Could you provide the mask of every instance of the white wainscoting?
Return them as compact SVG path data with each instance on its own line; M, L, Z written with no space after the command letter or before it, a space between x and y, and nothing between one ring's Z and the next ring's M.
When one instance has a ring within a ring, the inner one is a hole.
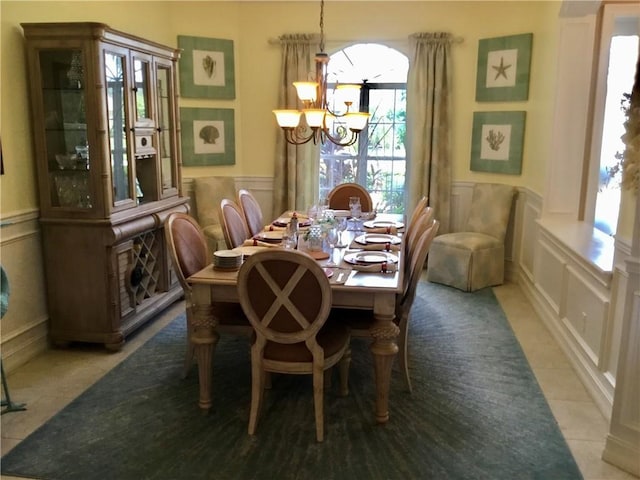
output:
M1 346L3 366L6 372L10 372L48 348L48 314L44 278L41 237L37 209L32 211L14 212L2 217L0 232L0 240L1 260L9 281L10 292L8 310L1 322Z

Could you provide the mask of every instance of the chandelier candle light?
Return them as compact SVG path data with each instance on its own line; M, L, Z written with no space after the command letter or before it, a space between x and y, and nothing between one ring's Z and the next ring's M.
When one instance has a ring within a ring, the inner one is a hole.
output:
M298 110L273 110L278 123L283 130L287 142L297 145L303 144L313 140L314 144L324 143L328 140L337 145L342 146L353 145L357 140L360 133L366 126L369 116L368 112L351 111L352 105L359 107L360 85L349 84L337 85L334 94L337 100L343 102L346 108L343 113L334 112L329 108L327 98L327 66L329 62L329 57L324 51L324 0L321 0L320 19L320 52L315 55L316 81L292 82L303 107L302 111ZM307 132L306 126L300 122L303 113L307 124L311 131ZM336 126L336 119L345 119L337 122L340 124Z

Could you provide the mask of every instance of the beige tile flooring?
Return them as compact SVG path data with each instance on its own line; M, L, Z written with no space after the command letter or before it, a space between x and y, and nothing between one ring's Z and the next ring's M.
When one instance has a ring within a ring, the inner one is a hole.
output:
M566 358L517 285L508 283L494 290L528 359L573 454L586 480L630 480L636 478L601 460L608 427L607 423L576 376ZM3 455L77 396L161 329L183 309L183 302L178 302L157 319L132 337L119 352L106 354L102 348L93 346L80 347L68 350L49 350L7 376L12 400L26 403L28 410L24 412L7 413L1 417L1 450ZM0 476L2 480L18 479L14 477Z

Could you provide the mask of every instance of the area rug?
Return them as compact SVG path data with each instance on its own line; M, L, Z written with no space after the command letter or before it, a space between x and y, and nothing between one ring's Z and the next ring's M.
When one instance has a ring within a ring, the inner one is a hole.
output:
M276 376L267 395L256 436L247 435L250 398L250 363L248 342L236 337L222 337L214 357L214 407L207 416L198 410L197 366L185 380L180 377L185 344L185 320L180 316L1 459L1 474L51 480L312 479L581 479L581 475L530 368L491 289L468 293L421 281L412 313L410 337L410 363L414 392L408 393L395 366L390 394L390 422L382 427L373 422L374 390L371 357L366 340L353 340L349 397L337 397L337 380L325 396L325 442L316 443L311 380L306 376Z

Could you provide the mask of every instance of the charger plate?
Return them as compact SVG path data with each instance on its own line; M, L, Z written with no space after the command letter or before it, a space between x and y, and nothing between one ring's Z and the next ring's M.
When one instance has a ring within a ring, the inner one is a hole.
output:
M386 262L389 263L398 263L398 257L388 252L378 251L361 251L359 252L352 252L344 255L344 261L348 263L358 265L382 263Z
M395 235L385 234L378 234L370 233L361 235L355 238L354 241L361 244L384 244L388 243L393 244L401 244L401 239Z

